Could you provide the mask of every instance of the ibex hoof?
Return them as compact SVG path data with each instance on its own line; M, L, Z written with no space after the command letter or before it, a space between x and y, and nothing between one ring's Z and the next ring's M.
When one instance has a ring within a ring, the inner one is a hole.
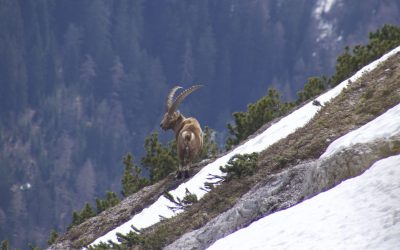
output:
M185 178L189 178L190 177L189 172L190 171L186 170L184 172L184 176Z
M176 178L177 179L181 179L182 177L182 171L177 171Z

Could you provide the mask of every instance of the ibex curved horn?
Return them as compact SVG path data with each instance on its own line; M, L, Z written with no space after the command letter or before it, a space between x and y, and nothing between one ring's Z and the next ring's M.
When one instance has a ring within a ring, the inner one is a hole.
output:
M173 98L177 90L183 88L180 86L177 86L173 87L167 97L166 102L166 112L170 113L170 110L173 103Z
M183 91L183 92L179 94L171 106L169 110L169 113L173 113L184 99L190 94L196 90L202 87L204 85L195 85L191 87Z

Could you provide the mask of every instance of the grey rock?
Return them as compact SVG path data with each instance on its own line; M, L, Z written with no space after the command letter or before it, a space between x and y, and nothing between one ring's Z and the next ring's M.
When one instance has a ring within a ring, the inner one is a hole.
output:
M277 211L290 207L321 192L325 191L335 186L346 179L360 175L376 161L383 158L399 153L400 145L400 134L391 138L378 140L365 144L357 144L349 148L343 149L330 157L302 163L279 173L270 176L254 187L237 202L234 207L223 213L209 222L204 226L194 231L185 234L164 249L170 250L183 249L205 249L219 239L235 231L248 225L253 221Z

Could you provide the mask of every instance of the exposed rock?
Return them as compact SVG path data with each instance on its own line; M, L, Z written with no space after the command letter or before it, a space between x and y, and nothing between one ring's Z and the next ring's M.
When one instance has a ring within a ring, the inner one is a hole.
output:
M328 158L303 163L274 175L272 175L254 187L239 200L234 207L223 213L199 229L185 234L177 240L164 249L204 249L217 240L243 227L260 218L277 211L285 209L335 186L344 180L354 177L362 173L378 160L400 152L400 134L388 139L377 140L372 143L364 144L358 144L343 150Z

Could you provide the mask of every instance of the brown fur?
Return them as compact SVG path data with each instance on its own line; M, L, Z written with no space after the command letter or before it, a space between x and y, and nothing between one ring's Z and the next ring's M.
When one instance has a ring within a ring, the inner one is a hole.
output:
M176 138L178 150L178 156L182 165L184 166L188 164L191 165L198 155L201 149L203 144L203 140L202 131L198 122L195 118L187 118L182 121L183 125L179 132L176 134Z
M201 127L198 121L194 118L186 118L178 111L170 110L171 106L171 102L167 100L167 111L164 115L163 119L160 125L163 130L172 129L175 133L177 145L177 149L178 157L180 162L178 170L178 176L180 176L183 169L185 172L185 176L188 176L188 172L193 162L198 156L202 148L203 144L203 135ZM168 98L170 100L171 98L171 93Z

